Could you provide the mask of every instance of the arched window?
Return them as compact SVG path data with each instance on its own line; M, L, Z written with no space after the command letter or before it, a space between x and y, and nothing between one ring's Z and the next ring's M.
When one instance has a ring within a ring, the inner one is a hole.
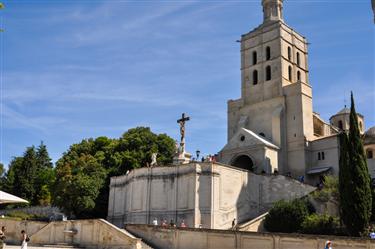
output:
M300 66L300 55L298 51L297 54L297 65Z
M266 81L272 80L271 79L271 66L267 66L266 69Z
M301 74L299 70L297 73L297 80L300 81L301 79Z
M321 154L322 153L318 152L318 160L321 160Z
M322 152L321 154L322 160L325 160L325 152Z
M373 157L373 151L369 149L366 151L367 159L372 159Z
M292 68L290 65L288 68L288 77L289 81L292 81Z
M266 47L266 60L270 60L271 58L271 49L268 45L268 47Z
M252 54L252 65L258 64L257 63L257 53L255 50Z
M291 47L288 47L288 60L291 60Z
M342 130L343 130L343 123L340 119L338 122L338 128Z
M258 72L259 71L255 70L253 72L253 85L257 85L258 83Z

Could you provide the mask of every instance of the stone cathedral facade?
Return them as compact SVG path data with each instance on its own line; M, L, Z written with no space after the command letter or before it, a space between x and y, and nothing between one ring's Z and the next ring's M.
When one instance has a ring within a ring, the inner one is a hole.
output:
M338 174L339 150L339 143L337 135L341 129L347 129L349 120L349 110L345 108L331 118L329 123L324 121L313 109L312 85L309 80L308 45L307 39L285 23L283 16L283 0L262 0L264 19L262 24L248 33L241 36L241 97L236 100L228 100L228 142L219 154L219 161L227 164L261 173L272 173L277 171L282 174L289 174L295 178L304 176L309 183L316 183L320 175L329 172L333 174ZM364 132L364 118L361 114L357 116L362 133Z
M312 85L309 80L308 53L308 44L306 39L286 24L283 19L283 0L262 0L264 16L263 24L241 37L241 98L228 101L228 142L218 154L218 162L207 161L203 162L191 161L183 149L173 165L150 167L135 169L125 175L111 178L107 220L121 227L127 223L151 224L153 220L179 223L183 222L189 227L197 227L221 229L230 229L233 221L244 224L250 220L268 211L277 200L288 200L304 196L316 189L309 184L316 184L322 174L338 174L339 154L339 143L337 134L342 130L348 129L350 110L346 107L331 117L329 123L324 121L313 109ZM375 177L375 126L365 133L364 117L358 113L359 126L363 135L371 174ZM181 147L184 147L184 129L181 128ZM305 184L294 179L305 176ZM183 115L182 122L188 118ZM277 171L281 174L272 174Z

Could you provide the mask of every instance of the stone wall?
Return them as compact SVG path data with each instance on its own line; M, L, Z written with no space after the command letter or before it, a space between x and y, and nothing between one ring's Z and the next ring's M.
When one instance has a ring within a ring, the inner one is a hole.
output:
M6 228L6 241L4 241L8 244L20 244L21 236L21 230L25 230L27 234L32 235L39 231L40 230L48 224L47 222L29 221L25 221L13 219L5 218L1 218L0 221L0 227L5 226Z
M127 176L111 177L109 204L108 209L108 220L112 223L120 227L125 223L137 223L150 224L155 217L159 222L164 219L177 221L177 216L184 220L191 226L196 223L195 218L195 212L199 211L196 204L198 193L204 195L204 189L200 187L197 179L201 173L201 168L191 163L190 165L171 167L142 168L131 171Z
M331 240L334 249L375 249L375 242L367 239L352 238L346 237L318 236L295 234L280 234L260 233L232 231L201 229L185 229L181 228L175 229L171 229L146 225L127 225L126 229L133 234L142 238L149 244L155 248L172 249L262 249L317 249L324 248L324 241Z
M172 220L178 224L183 220L190 227L197 227L201 226L205 228L225 229L230 228L234 218L241 223L254 218L267 211L275 201L282 199L288 200L302 197L315 189L311 186L302 184L292 179L280 175L276 176L270 175L257 175L248 171L216 163L192 163L187 165L170 167L144 168L134 170L126 176L115 177L111 178L108 217L109 221L121 227L125 224L151 224L153 219L157 218L159 222L165 218L168 222Z
M142 241L124 230L120 229L104 220L98 219L95 220L77 220L52 222L34 234L30 238L32 244L42 245L49 244L59 244L64 243L78 245L87 248L95 248L102 249L106 248L119 249L139 249Z
M76 245L90 249L102 249L106 248L117 249L152 249L140 239L135 237L127 231L118 228L112 224L102 219L84 220L54 221L49 223L30 221L22 221L10 219L0 219L0 226L6 226L6 244L20 244L21 234L21 230L25 230L30 237L30 245L50 245L61 244Z

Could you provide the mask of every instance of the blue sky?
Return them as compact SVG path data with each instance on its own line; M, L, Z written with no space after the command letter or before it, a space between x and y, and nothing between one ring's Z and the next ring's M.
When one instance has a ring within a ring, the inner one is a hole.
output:
M130 128L138 126L150 126L155 133L166 133L177 140L179 131L176 121L183 111L192 116L186 127L188 151L193 152L199 148L203 154L214 154L226 144L226 103L228 99L237 99L240 95L240 63L239 44L235 42L243 34L258 26L262 21L261 0L247 1L76 1L29 1L3 1L7 7L0 14L5 31L1 35L2 82L1 93L1 137L0 161L7 165L12 157L21 155L27 146L39 144L42 139L47 146L54 161L73 144L90 137L105 136L116 138ZM354 91L358 111L366 116L366 127L375 126L374 27L370 0L331 1L313 1L289 0L284 3L284 20L297 31L306 37L311 44L309 48L310 81L313 87L314 108L326 120L343 107L345 98L349 104L350 89Z

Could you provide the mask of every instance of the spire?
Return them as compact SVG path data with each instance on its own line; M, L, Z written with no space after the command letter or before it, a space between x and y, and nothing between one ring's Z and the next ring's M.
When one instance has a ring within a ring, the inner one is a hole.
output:
M264 17L264 22L269 21L274 21L283 20L283 0L262 0L263 9Z

